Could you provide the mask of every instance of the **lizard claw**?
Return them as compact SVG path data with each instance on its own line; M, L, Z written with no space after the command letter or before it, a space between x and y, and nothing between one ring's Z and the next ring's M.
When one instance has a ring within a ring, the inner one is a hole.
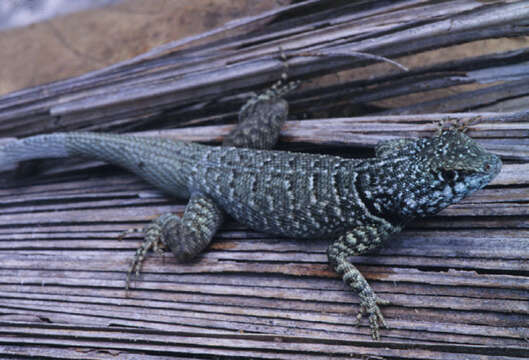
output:
M363 315L367 313L369 321L371 331L371 335L374 340L380 340L379 331L380 327L388 328L387 324L378 305L388 305L390 302L386 300L379 298L374 294L371 296L361 299L361 309L357 317L359 321Z

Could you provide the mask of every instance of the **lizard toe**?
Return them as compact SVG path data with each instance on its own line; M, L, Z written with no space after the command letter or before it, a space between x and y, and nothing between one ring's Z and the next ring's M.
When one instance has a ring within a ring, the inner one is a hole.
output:
M379 330L381 327L386 328L388 327L383 315L378 305L386 305L390 302L379 298L374 294L367 298L362 299L361 308L360 314L367 314L368 316L372 338L375 340L380 340Z
M142 266L147 254L151 249L157 253L161 253L163 248L165 248L165 244L162 238L161 233L161 229L159 221L155 221L147 225L143 230L144 234L145 234L143 243L141 245L136 251L136 252L127 274L125 289L128 290L129 288L132 275L133 273L137 278L140 274ZM125 233L131 232L130 230Z

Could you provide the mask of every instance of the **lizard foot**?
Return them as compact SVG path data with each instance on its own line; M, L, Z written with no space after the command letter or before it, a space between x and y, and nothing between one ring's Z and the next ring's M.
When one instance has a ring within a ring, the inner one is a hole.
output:
M379 332L379 328L382 327L387 328L387 325L378 305L388 305L390 302L386 300L379 298L373 293L370 297L362 298L360 303L361 309L357 316L359 322L364 314L368 315L369 322L371 331L371 335L374 340L380 340Z
M157 218L144 228L144 240L141 246L137 250L127 275L126 284L125 289L129 288L131 278L134 273L138 277L147 253L151 248L154 252L161 253L166 248L170 249L175 256L178 262L186 262L191 260L207 246L223 220L223 213L213 200L204 195L198 193L192 195L186 207L183 217L170 213L163 214ZM136 230L130 230L123 233L121 237L131 232Z
M301 82L299 81L292 81L285 83L285 79L280 79L269 88L260 94L252 93L251 98L240 108L239 118L244 120L249 117L246 113L252 113L256 107L258 103L263 102L269 102L281 98L288 93L298 88Z
M437 132L438 135L442 133L447 127L449 128L451 127L463 133L466 133L471 125L478 124L483 118L479 115L468 118L454 118L449 116L436 121L438 129Z
M296 89L300 86L301 82L299 80L286 82L286 84L284 79L280 79L262 94L260 95L265 98L281 98L286 94Z
M142 231L144 232L144 240L141 246L136 251L134 258L127 274L125 289L128 290L130 285L131 277L133 273L137 278L139 275L147 253L151 249L158 254L162 253L166 246L162 233L162 227L164 216L161 217L152 222L144 228L138 228L130 229L122 233L119 237L120 241L125 236L130 233ZM172 214L165 214L168 216Z

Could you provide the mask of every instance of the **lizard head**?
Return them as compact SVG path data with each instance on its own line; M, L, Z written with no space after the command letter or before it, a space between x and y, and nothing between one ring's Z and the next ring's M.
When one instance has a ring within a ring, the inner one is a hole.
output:
M445 130L437 136L427 140L426 145L420 155L427 164L432 183L436 189L434 193L438 201L438 205L436 211L427 211L431 213L435 212L482 188L492 180L500 171L502 164L499 157L487 151L479 144L458 130Z
M379 214L388 219L394 219L394 223L405 222L418 216L432 215L488 184L500 171L502 164L499 157L489 152L469 137L457 130L447 130L431 138L390 140L377 145L377 159L372 167L364 170L355 177L355 187L363 192L360 196L364 197L363 203L369 208L372 214Z

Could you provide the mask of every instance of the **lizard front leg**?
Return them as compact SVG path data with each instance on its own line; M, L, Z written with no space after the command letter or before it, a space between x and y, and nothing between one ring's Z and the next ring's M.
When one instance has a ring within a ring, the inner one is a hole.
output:
M336 272L342 276L344 282L349 286L359 295L361 308L358 318L360 319L363 314L367 312L373 339L379 339L379 326L387 327L383 316L378 306L389 304L385 300L378 298L366 280L356 267L347 258L354 255L360 255L375 249L381 245L390 235L399 229L393 229L389 230L372 226L363 226L352 229L341 236L328 247L327 253L329 262Z
M191 260L203 250L210 242L223 220L223 212L214 201L205 195L201 194L193 194L187 205L182 218L177 215L169 213L162 215L156 219L144 229L145 237L144 241L141 247L137 249L135 257L127 275L126 288L129 288L130 277L133 273L138 276L146 254L151 249L158 251L162 248L167 247L171 250L179 262L186 262Z
M223 146L231 146L258 149L272 149L275 145L279 137L280 130L288 115L288 103L281 97L299 86L299 82L290 82L284 85L281 79L270 88L261 94L253 96L241 109L239 113L239 122L237 126L230 134L226 136L223 142Z

